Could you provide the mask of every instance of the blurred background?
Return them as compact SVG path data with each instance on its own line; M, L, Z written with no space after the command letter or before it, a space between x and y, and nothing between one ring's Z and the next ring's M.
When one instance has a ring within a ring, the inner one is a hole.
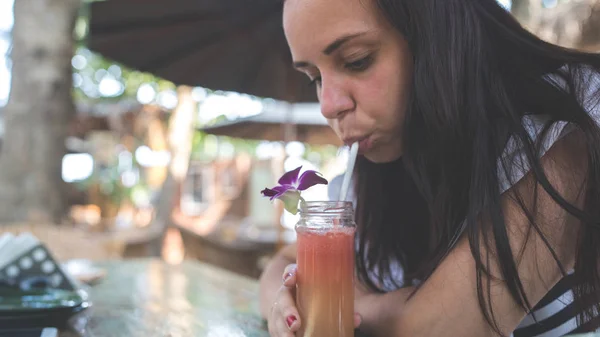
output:
M293 227L297 218L283 211L281 204L269 202L258 192L273 185L282 173L300 166L320 171L329 181L344 172L348 153L328 127L306 78L294 72L281 29L280 6L273 0L234 1L154 0L110 0L106 1L50 0L43 2L28 0L0 0L0 232L32 232L49 246L60 260L79 258L97 260L155 256L175 265L188 258L203 261L255 278L278 248L295 241ZM547 41L584 50L600 52L600 0L504 0L500 3L517 17L524 26ZM306 200L327 200L327 186L316 186L305 193Z

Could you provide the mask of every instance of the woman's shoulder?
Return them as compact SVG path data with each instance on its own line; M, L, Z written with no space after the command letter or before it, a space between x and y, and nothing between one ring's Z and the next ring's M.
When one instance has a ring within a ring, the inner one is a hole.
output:
M549 149L558 141L575 130L576 126L566 121L552 121L551 117L547 115L526 115L522 119L522 123L531 140L539 144L538 155L540 157L544 156ZM503 193L519 181L530 170L523 143L515 136L509 138L501 157L498 161L498 174L500 186L500 192ZM580 104L596 122L600 126L600 74L594 70L587 68L582 68L578 79L582 82L578 84L582 91L580 99ZM557 76L547 76L547 79L558 86L566 86L565 81ZM547 131L543 132L547 126Z

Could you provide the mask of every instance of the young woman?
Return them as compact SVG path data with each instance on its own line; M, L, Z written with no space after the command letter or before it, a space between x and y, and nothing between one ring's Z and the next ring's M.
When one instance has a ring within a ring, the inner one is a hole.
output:
M599 57L545 43L523 29L495 0L285 0L283 12L284 28L296 68L307 75L316 88L325 118L345 143L361 142L355 187L357 231L356 325L370 335L383 337L460 336L559 336L578 331L594 331L600 324L596 315L600 307L600 152ZM295 277L293 245L280 252L261 277L261 308L272 336L291 336L302 325L293 298Z

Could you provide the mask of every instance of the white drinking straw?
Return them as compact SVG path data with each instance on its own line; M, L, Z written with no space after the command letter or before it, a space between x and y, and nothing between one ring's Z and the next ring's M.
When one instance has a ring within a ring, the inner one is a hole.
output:
M352 177L356 160L358 154L359 142L354 142L351 147L348 159L347 169L344 176L340 193L340 201L347 201L349 188L352 181Z

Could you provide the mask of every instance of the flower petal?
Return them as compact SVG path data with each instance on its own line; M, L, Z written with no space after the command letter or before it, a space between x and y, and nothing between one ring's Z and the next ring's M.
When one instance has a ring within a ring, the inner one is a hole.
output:
M284 202L284 208L289 212L294 215L296 215L298 211L298 206L301 196L299 191L295 189L290 189L284 193L280 196L278 198Z
M313 186L317 184L323 184L327 185L328 181L324 178L318 172L311 170L307 170L302 174L298 180L298 182L297 189L301 191Z
M272 189L266 188L260 192L263 196L268 197L273 197L277 195L278 193L278 192Z
M279 185L277 186L276 186L271 189L266 188L262 191L260 192L264 195L262 196L270 197L271 201L279 197L289 190L294 190L295 192L296 188L294 186L290 185Z
M296 185L298 178L299 173L302 167L302 166L299 167L291 171L287 172L279 179L278 183L281 185Z

